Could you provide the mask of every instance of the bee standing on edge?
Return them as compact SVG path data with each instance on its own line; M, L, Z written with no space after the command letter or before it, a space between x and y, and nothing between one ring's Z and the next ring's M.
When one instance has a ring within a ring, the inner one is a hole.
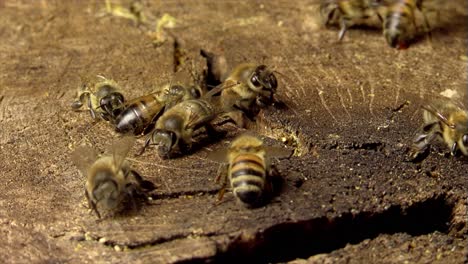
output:
M277 88L277 80L274 74L267 66L248 63L243 63L234 68L222 85L225 86L233 86L225 89L221 92L221 105L225 113L224 116L230 118L238 127L245 127L246 117L251 118L258 114L259 110L264 107L273 103L273 98Z
M224 194L228 179L234 195L238 201L247 207L253 207L261 205L267 194L272 194L273 190L272 178L278 176L276 169L270 163L269 158L273 156L281 156L285 157L291 155L291 151L281 148L268 149L264 145L262 140L257 137L247 134L243 134L234 139L229 147L226 155L220 155L220 151L211 153L210 158L215 160L222 156L226 157L227 163L221 164L218 173L216 180L218 183L221 178L223 179L223 186L220 191L218 199L221 200Z
M123 111L116 119L116 131L123 134L132 133L135 135L146 134L152 130L153 126L157 119L164 111L169 109L178 102L199 97L201 92L194 88L189 88L179 85L170 85L159 91L133 99L127 102Z
M93 119L100 118L104 120L113 122L122 109L124 102L124 97L120 91L120 88L116 82L112 80L109 80L101 76L97 76L104 80L95 84L94 93L85 87L81 90L78 95L78 100L74 101L71 106L74 111L81 111L81 109L85 103Z
M125 203L129 201L135 206L135 199L144 197L146 192L154 189L153 183L145 180L135 171L131 169L129 164L125 159L128 152L133 144L135 139L130 137L125 137L114 143L112 155L106 155L99 158L94 149L87 147L80 147L76 149L72 155L72 159L81 172L86 178L85 194L90 208L94 211L99 218L101 218L101 214L99 209L109 212L119 212L123 209Z
M468 112L452 102L441 101L437 101L433 103L422 107L424 124L421 130L421 133L414 138L411 151L411 155L414 159L422 152L435 140L443 140L450 150L452 155L456 154L457 150L461 151L463 155L468 156Z

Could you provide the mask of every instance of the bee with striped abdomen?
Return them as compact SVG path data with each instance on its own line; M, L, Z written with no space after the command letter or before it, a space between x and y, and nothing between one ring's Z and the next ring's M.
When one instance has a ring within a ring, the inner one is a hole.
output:
M269 148L265 147L262 140L252 135L244 134L233 140L227 150L227 154L221 155L220 151L211 153L211 158L215 160L222 156L226 157L227 163L220 165L216 181L218 182L223 177L223 186L219 194L219 200L222 199L228 179L234 195L240 203L248 207L253 207L261 205L267 194L271 194L273 190L272 181L273 177L278 176L276 170L270 163L269 158L273 156L291 156L291 151L281 148Z
M453 101L436 101L430 104L423 106L423 118L424 124L419 134L414 138L411 153L412 157L415 158L429 146L433 142L436 140L440 140L444 142L449 149L452 155L456 154L457 150L461 151L463 155L468 156L468 111L457 105Z
M181 101L199 97L200 96L200 92L194 88L178 85L168 85L161 90L156 92L133 99L127 102L123 111L117 116L115 124L117 132L126 134L127 133L132 133L135 135L146 134L152 130L154 124L159 116L166 110Z
M430 26L422 6L423 2L422 0L388 0L384 1L381 1L378 5L382 6L384 11L383 20L383 34L388 44L393 48L404 49L408 47L409 43L417 31L416 18L415 13L418 11L422 13L424 18L424 26L429 38L431 38L430 31Z
M89 89L84 85L78 94L78 100L74 101L71 106L74 111L82 111L82 108L85 104L93 119L100 118L104 120L113 122L120 113L124 104L124 97L120 90L120 88L116 82L101 76L97 76L103 80L95 84L94 92Z
M111 155L105 155L99 158L94 149L87 147L78 147L72 155L72 159L82 174L86 178L85 193L89 206L96 214L101 219L101 211L114 213L119 212L125 208L122 207L124 203L129 201L135 204L135 199L144 197L147 191L153 190L154 186L151 182L144 180L136 171L132 170L129 164L125 159L127 154L134 142L134 138L125 137L114 143L114 148Z

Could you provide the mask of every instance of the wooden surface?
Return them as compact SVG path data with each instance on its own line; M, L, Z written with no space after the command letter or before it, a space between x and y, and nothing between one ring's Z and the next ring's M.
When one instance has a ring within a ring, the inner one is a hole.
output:
M211 151L225 147L241 131L231 126L218 128L227 135L214 141L199 143L193 154L171 160L161 160L151 148L141 157L133 157L145 139L139 139L130 154L132 164L145 178L156 183L153 200L132 215L99 220L88 210L83 191L85 181L69 157L77 145L86 142L102 152L117 136L110 125L103 122L93 125L88 114L71 112L70 105L82 80L99 74L115 80L122 86L127 98L150 93L156 86L173 80L173 42L171 38L160 47L154 47L145 29L126 19L104 15L104 4L96 1L0 1L0 61L0 170L2 175L0 201L1 258L10 262L104 263L237 262L243 261L282 262L287 261L329 263L355 262L418 263L433 262L462 263L467 253L466 237L468 166L466 157L450 157L443 146L435 146L429 156L419 164L405 160L408 144L421 123L420 105L449 90L464 98L467 92L466 26L467 2L459 0L443 6L430 43L423 35L407 50L397 51L387 46L379 28L352 28L341 43L337 43L337 29L322 29L315 1L144 1L144 12L153 20L167 13L176 18L176 27L170 31L180 39L189 55L202 65L199 49L224 51L230 68L239 63L248 61L270 65L278 71L278 96L289 108L272 107L260 112L255 130L270 145L286 144L296 149L296 155L288 159L274 160L284 180L281 192L265 206L251 210L238 205L230 192L226 194L221 204L215 205L219 185L214 182L218 164L206 158Z

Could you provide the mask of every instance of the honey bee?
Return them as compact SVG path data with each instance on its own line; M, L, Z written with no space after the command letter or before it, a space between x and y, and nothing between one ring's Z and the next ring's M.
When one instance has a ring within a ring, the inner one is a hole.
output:
M130 137L125 137L115 143L112 155L106 155L99 157L93 149L89 147L78 147L72 155L73 160L83 175L87 177L85 188L85 195L88 201L89 206L96 214L101 219L100 209L106 212L115 212L121 210L124 203L130 200L135 205L135 198L141 198L145 193L154 189L154 185L150 182L143 179L140 174L133 170L125 159L127 154L134 142L134 139Z
M85 103L93 119L100 118L107 121L114 121L117 116L120 112L124 103L124 95L120 92L120 88L116 82L112 80L109 80L101 76L97 76L103 80L103 81L96 83L94 90L95 90L95 94L91 91L85 86L81 90L78 95L78 100L74 101L71 106L74 111L82 111L81 109Z
M264 145L262 140L255 136L247 134L243 134L234 139L227 150L227 155L222 155L218 152L213 152L210 156L215 160L222 156L226 157L227 163L221 164L216 179L217 183L223 177L223 187L220 191L218 199L222 199L228 179L234 195L239 202L247 207L254 207L260 205L267 194L271 194L273 190L272 178L279 176L274 166L271 165L269 159L273 156L281 156L286 157L292 155L291 151L281 148L268 148Z
M117 132L126 134L128 133L132 133L136 135L142 134L147 134L152 128L157 119L163 112L179 102L182 101L199 97L201 93L199 90L193 87L188 88L188 87L180 85L168 85L168 86L159 91L133 99L127 102L123 111L117 116L115 124Z
M375 11L374 6L375 8L380 0L326 0L321 3L320 8L320 12L321 16L324 21L326 26L330 25L334 21L339 20L340 31L339 32L338 37L341 42L348 28L352 26L361 20L367 19L375 15L379 15Z
M403 49L407 48L409 42L412 36L417 29L415 13L418 11L422 13L424 18L424 26L429 37L431 40L430 26L422 6L423 0L401 0L385 1L381 0L377 5L383 6L384 11L383 28L383 34L389 46L394 48Z
M194 132L203 127L209 135L214 135L216 132L211 123L218 115L221 111L216 109L216 105L212 102L212 96L231 86L221 85L214 88L198 99L191 99L180 102L162 114L157 121L155 128L147 138L144 145L139 154L140 156L148 146L153 145L157 146L159 156L163 158L169 158L177 146L181 152L192 147Z
M413 159L422 152L435 140L443 140L446 145L450 149L451 155L455 155L458 149L461 151L463 155L468 156L468 112L451 101L435 101L434 103L423 106L423 118L424 124L421 133L414 138L411 152Z
M191 147L193 140L192 138L194 131L204 126L208 133L212 134L214 130L210 123L216 116L216 112L214 106L206 100L202 99L191 99L189 100L183 101L168 110L158 119L154 130L147 139L143 148L140 154L144 152L145 148L151 145L157 145L159 156L165 158L169 157L174 148L178 146L180 150Z
M230 87L222 90L220 100L221 106L225 113L223 115L233 121L238 127L245 127L246 117L251 119L258 114L259 110L264 107L273 103L274 98L277 88L277 80L272 70L270 70L267 66L248 63L237 65L222 84L222 86L226 86Z

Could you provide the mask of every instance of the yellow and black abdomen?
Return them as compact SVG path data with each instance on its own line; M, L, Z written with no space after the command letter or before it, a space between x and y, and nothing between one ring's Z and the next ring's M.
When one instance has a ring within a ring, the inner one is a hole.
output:
M261 198L265 187L266 171L265 161L257 155L251 154L240 154L232 160L229 170L230 180L234 195L243 203L247 205L254 205L259 202L260 198Z

